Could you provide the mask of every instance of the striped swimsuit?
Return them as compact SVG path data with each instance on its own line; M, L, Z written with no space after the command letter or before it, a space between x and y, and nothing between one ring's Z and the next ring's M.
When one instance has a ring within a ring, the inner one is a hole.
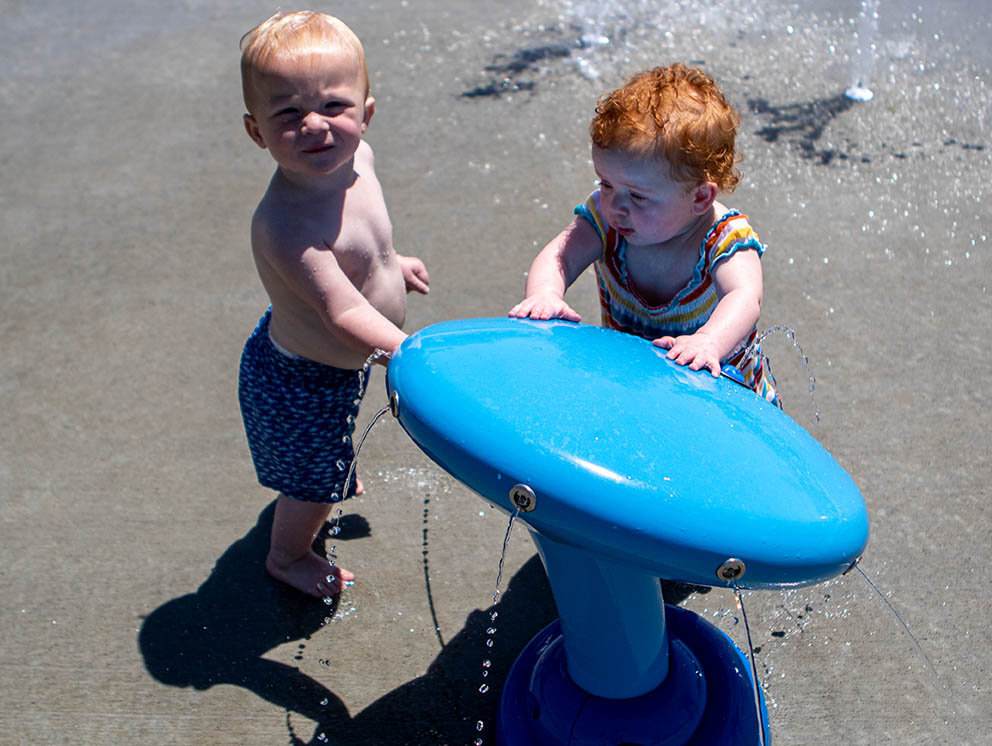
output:
M666 304L656 306L646 303L628 281L625 261L627 241L607 224L600 211L600 193L597 188L584 204L577 206L574 212L588 220L595 228L603 242L603 252L594 265L598 283L602 320L602 325L651 340L664 336L692 335L708 320L719 299L711 274L717 263L728 258L738 251L753 249L761 256L765 249L749 224L746 216L735 210L728 211L710 228L700 247L700 255L689 283ZM766 359L761 353L759 345L745 361L745 352L758 336L756 326L723 362L739 369L746 385L767 400L781 406Z

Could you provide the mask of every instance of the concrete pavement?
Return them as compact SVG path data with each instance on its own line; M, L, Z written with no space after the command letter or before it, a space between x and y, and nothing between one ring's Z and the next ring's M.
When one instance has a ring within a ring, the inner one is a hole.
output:
M271 161L242 134L237 44L240 35L275 10L266 2L210 0L173 4L6 2L2 26L2 215L0 431L0 744L465 744L480 720L491 726L500 684L517 652L555 613L543 570L522 527L510 536L503 578L499 631L491 655L483 646L507 518L430 463L389 417L372 430L359 461L366 494L347 505L336 554L360 579L331 609L271 583L262 569L273 496L255 483L236 400L237 357L265 302L248 253L248 220L271 172ZM642 67L681 60L705 66L741 110L742 185L726 202L746 211L766 244L763 325L795 328L809 366L783 335L768 342L788 412L805 425L818 406L822 420L810 429L852 475L870 504L873 535L862 566L913 631L919 650L859 575L810 588L745 596L775 744L984 744L991 733L989 602L981 584L992 561L989 458L990 182L988 22L972 2L944 3L940 12L885 2L870 41L857 28L858 3L628 3L628 18L606 19L610 47L580 50L574 44L591 3L382 1L320 6L351 24L366 45L378 109L369 131L400 251L424 258L432 277L431 296L410 298L409 330L449 318L503 314L519 297L530 260L592 187L585 131L596 97ZM745 644L732 594L711 590L681 599ZM848 85L857 44L876 49L872 103L852 106L838 95ZM570 302L592 322L596 317L595 289L588 274L570 291ZM387 402L379 370L363 408L362 424ZM485 656L492 660L488 695L477 694Z

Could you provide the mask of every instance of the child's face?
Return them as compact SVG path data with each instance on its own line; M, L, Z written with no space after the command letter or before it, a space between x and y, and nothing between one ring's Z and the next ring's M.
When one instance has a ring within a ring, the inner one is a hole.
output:
M665 243L683 234L694 227L696 219L711 205L715 190L703 189L710 197L708 201L700 201L700 189L672 179L670 165L663 159L647 157L615 149L604 149L592 146L592 157L594 168L600 180L600 204L604 219L632 245L651 245Z
M245 115L245 126L249 135L260 147L268 149L283 171L308 175L322 175L332 173L352 158L374 112L374 100L365 96L365 88L358 61L353 53L342 49L332 49L277 62L271 69L257 75L251 98L252 112Z

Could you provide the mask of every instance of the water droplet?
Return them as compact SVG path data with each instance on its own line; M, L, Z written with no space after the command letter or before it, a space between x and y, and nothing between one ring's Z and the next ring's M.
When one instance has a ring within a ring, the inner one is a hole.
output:
M495 627L491 627L487 628L486 633L489 635L493 635L497 632Z
M476 725L476 727L477 731L481 732L484 728L484 722L481 720L479 720Z
M327 706L329 703L329 699L327 698L325 698L321 700L320 705L323 706Z
M491 667L491 662L488 658L482 662L482 666L487 669Z
M492 646L493 648L493 641L491 638L486 640L486 646L491 648Z
M486 684L482 684L479 688L478 692L483 693L484 693L488 692L489 688L490 687Z

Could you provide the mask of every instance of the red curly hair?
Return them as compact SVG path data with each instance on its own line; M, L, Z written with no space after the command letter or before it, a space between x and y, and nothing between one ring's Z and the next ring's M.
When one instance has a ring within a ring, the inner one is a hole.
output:
M595 146L606 149L619 149L666 160L674 178L691 186L703 182L714 182L721 191L730 193L741 180L736 168L735 138L740 119L736 110L728 103L712 78L700 70L677 63L667 67L659 67L636 74L622 87L600 98L590 128L590 137Z

